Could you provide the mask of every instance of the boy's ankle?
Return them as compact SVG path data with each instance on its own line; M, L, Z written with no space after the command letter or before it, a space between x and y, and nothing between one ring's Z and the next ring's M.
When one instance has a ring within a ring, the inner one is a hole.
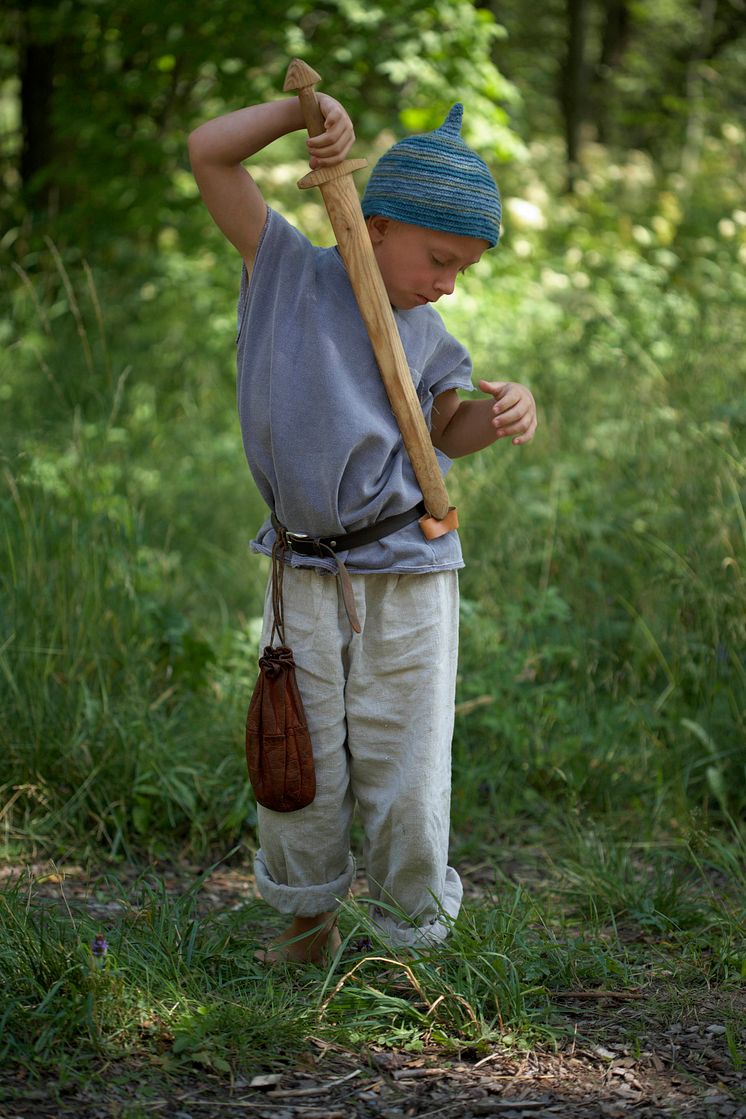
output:
M313 917L294 917L289 927L274 940L262 955L266 963L326 963L332 958L339 947L341 940L336 924L336 912L326 912Z
M291 923L290 928L294 929L297 935L315 934L320 935L329 931L336 921L336 912L327 912L311 917L307 917L293 916Z

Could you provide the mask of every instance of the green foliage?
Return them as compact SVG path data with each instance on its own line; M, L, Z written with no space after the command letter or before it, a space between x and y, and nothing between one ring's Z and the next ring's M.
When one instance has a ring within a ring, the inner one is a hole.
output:
M689 171L696 162L702 138L718 134L721 125L741 122L740 95L746 64L746 21L737 3L701 4L686 0L648 0L644 3L603 3L586 0L581 32L576 31L575 47L582 54L580 110L585 141L601 140L614 153L642 150L652 154L661 165ZM521 95L512 112L512 124L525 140L561 134L565 125L561 95L569 44L568 3L553 0L538 6L503 0L489 4L507 34L495 44L494 58L501 72L514 83Z
M21 428L7 431L2 502L4 531L0 586L4 630L0 658L3 707L2 747L13 772L27 773L21 784L3 787L13 806L9 839L22 833L33 842L67 844L74 835L113 853L138 845L213 844L216 832L233 837L254 812L242 774L241 707L251 676L257 636L248 632L248 623L207 635L187 605L196 588L185 556L195 556L195 545L181 549L168 537L188 522L192 533L196 522L180 513L186 492L194 500L202 489L205 570L205 616L224 609L221 592L210 584L210 567L222 567L220 541L209 533L215 508L207 475L195 486L196 463L209 445L211 461L225 452L204 431L180 453L176 439L163 449L164 465L159 464L160 423L150 385L107 377L107 364L84 332L89 363L76 354L64 325L56 336L54 308L37 296L32 311L48 327L37 332L20 309L17 325L24 333L6 367L5 402L17 403ZM41 346L60 371L50 409L45 407L47 358L36 364ZM84 322L68 273L69 318ZM71 427L59 419L70 406L70 394L77 398ZM33 435L27 426L35 413L45 420ZM174 454L183 467L172 483ZM25 278L23 289L28 301L35 290ZM215 822L205 827L204 809Z
M92 847L128 851L133 842L154 845L213 843L212 828L230 835L253 813L241 775L243 767L236 690L244 682L239 675L218 698L212 669L218 653L181 609L177 595L181 557L148 546L124 497L113 490L111 472L92 465L80 443L54 462L31 459L22 474L8 475L10 491L3 502L6 546L1 584L5 632L1 657L3 708L2 748L12 773L26 772L24 781L3 788L13 803L13 838L22 831L28 841L63 845L80 836ZM163 580L171 581L172 591L162 594ZM212 696L211 710L205 711L208 690ZM214 823L205 827L205 809Z
M650 179L612 212L611 187L625 170L599 164L586 200L553 213L538 206L521 210L509 194L505 205L517 228L509 231L491 288L486 267L445 312L456 334L468 340L479 376L512 376L534 386L543 423L535 443L517 457L508 447L475 457L454 470L467 564L463 577L462 700L492 697L457 723L456 770L463 777L463 809L477 801L494 821L520 773L519 800L535 795L535 813L557 797L597 810L655 804L665 817L682 819L693 806L740 815L746 803L744 701L744 544L743 397L746 228L741 210L722 218L720 238L701 238L698 213ZM739 157L724 139L714 159L706 206L727 199ZM680 217L675 231L650 216L659 206ZM489 742L497 759L473 764ZM609 209L600 208L609 189Z
M372 6L353 0L333 0L323 5L297 0L283 10L265 1L246 8L220 0L189 5L174 0L155 6L142 0L124 5L87 0L75 4L59 2L25 4L13 12L8 43L0 58L7 80L3 99L15 142L6 144L5 200L16 219L4 242L25 265L46 231L60 244L82 250L94 245L99 258L126 260L132 241L152 249L161 230L170 230L194 251L209 224L205 214L193 204L194 191L187 173L186 137L189 130L210 117L258 101L281 96L285 71L292 56L301 56L322 74L323 88L344 98L362 139L369 142L384 128L416 127L422 113L434 120L459 97L469 102L473 142L501 157L518 150L503 106L515 96L492 62L490 51L499 30L489 12L476 10L468 0L441 0L425 8L413 0L383 0ZM17 81L25 48L43 44L54 82L48 105L36 106L45 158L32 180L24 185L17 176L20 156L18 99L27 93Z

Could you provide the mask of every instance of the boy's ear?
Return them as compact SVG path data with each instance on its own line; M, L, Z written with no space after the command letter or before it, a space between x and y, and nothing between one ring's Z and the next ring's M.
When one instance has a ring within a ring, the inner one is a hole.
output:
M391 224L391 219L378 215L371 215L367 220L367 224L372 243L379 244L383 241Z

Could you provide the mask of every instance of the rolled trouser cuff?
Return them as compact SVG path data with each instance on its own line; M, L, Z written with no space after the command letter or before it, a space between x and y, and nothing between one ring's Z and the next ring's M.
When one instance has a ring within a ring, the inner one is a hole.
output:
M336 910L348 894L355 874L355 863L351 853L348 857L346 868L339 877L329 883L298 886L290 886L279 883L273 880L267 867L262 850L260 848L256 853L254 866L257 890L264 901L280 913L301 917L311 917Z
M463 888L459 875L450 865L446 870L445 884L438 914L433 919L417 924L400 922L391 914L378 908L373 910L372 919L379 935L392 948L405 947L422 948L436 945L446 939L459 913L463 896Z

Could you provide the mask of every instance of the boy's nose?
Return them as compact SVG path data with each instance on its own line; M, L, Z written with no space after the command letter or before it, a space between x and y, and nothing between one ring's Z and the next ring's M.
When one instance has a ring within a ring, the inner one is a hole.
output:
M456 279L456 275L441 275L435 280L434 287L439 293L447 295L452 294L455 288Z

